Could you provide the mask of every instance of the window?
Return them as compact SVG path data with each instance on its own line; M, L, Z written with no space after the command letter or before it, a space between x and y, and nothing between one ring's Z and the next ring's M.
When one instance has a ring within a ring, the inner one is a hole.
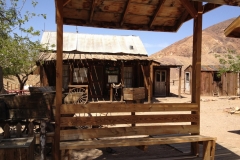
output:
M132 67L124 67L124 86L127 88L132 87L133 76L133 72Z
M66 89L68 88L69 80L69 65L63 65L63 81L62 86L65 90Z
M118 75L108 75L108 83L118 83Z
M188 82L190 81L190 74L191 73L187 72L185 74L186 78L185 76L186 82Z
M84 83L88 82L87 72L88 72L87 68L74 68L73 77L73 82L78 83Z
M218 72L214 72L213 77L213 81L221 81L221 77Z

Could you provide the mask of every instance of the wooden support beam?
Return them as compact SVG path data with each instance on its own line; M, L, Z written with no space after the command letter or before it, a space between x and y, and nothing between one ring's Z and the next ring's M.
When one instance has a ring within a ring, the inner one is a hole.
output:
M191 96L192 103L196 103L200 105L200 90L201 68L201 56L202 38L202 3L200 2L198 2L196 8L197 6L198 12L198 17L194 19L193 30L193 46L192 65L192 87L191 85L192 91L192 98Z
M180 1L182 4L193 18L196 18L197 16L197 12L193 5L192 4L192 3L187 0L180 0Z
M121 101L123 101L123 88L125 83L124 80L124 61L122 61L121 66L121 82L123 87L121 89Z
M186 9L180 18L177 22L175 26L177 28L175 30L177 31L185 21L186 19L189 15L188 11Z
M180 67L179 70L179 79L178 92L178 97L181 98L181 79L182 75L181 77L182 73L182 67Z
M145 74L145 72L143 66L144 65L141 65L142 73L143 73L144 81L145 84L147 89L149 90L149 84L147 80L147 78Z
M128 0L125 8L123 16L120 23L120 26L122 26L124 22L124 20L128 11L129 5L131 1L132 0Z
M62 78L63 72L62 74L63 63L62 65L63 56L62 51L63 53L63 0L57 0L56 3L56 12L57 30L57 50L56 69L56 101L55 120L55 131L54 150L54 158L55 160L59 160L60 158L60 149L59 151L60 145L60 108L62 104Z
M199 134L200 132L200 102L201 82L201 57L202 37L202 2L197 2L195 6L197 8L198 12L198 14L196 18L194 18L193 29L193 46L192 65L192 73L191 94L191 102L193 103L197 103L198 105L198 111L192 111L192 114L197 114L198 116L198 121L199 123L192 122L191 124L193 125L197 125L198 129L198 133L191 133L194 134ZM196 143L192 143L191 146L192 153L195 155L197 155L199 151L199 147Z
M63 0L63 6L65 6L72 0Z
M153 95L153 73L154 75L153 71L154 73L153 66L154 65L153 62L150 62L150 67L149 65L150 69L150 73L149 84L149 88L150 88L148 93L150 94L149 99L148 97L148 102L151 103Z
M93 0L92 3L90 15L89 19L89 23L92 23L93 15L97 2L95 1L97 0Z
M166 1L164 0L160 0L156 10L149 24L149 28L151 28L153 23L156 18L162 7L164 2Z
M203 14L204 14L212 10L221 6L223 5L218 4L208 3L204 5L203 6ZM189 20L193 18L191 17L188 13L187 18L185 18L184 22L188 21Z

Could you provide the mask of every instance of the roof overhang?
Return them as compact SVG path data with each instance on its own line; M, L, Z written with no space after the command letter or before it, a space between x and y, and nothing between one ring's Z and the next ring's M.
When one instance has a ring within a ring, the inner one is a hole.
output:
M234 20L224 31L225 36L227 37L240 38L240 16Z
M198 1L203 2L209 2L204 4L202 8L202 13L205 13L214 9L224 4L233 5L240 5L240 0L234 0L235 3L226 2L222 0L204 0L206 1L199 0L197 1L189 0L135 0L64 0L63 5L63 24L66 25L84 26L93 27L105 28L135 30L153 31L172 32L176 32L184 22L197 17L197 12L196 5Z

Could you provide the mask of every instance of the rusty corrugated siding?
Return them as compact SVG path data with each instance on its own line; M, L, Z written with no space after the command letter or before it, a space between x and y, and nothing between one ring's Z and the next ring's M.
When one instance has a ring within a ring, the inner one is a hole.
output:
M65 52L76 51L84 53L105 53L103 54L109 53L113 54L118 53L126 54L139 55L146 55L147 57L147 51L146 51L142 42L138 36L133 36L131 35L127 36L105 35L84 34L74 33L63 33L63 51ZM42 36L41 43L42 44L48 44L50 50L56 51L56 36L56 32L44 32ZM51 45L55 45L54 47L51 47Z
M63 60L109 60L113 61L122 60L141 60L154 61L154 59L146 56L134 55L115 55L93 54L85 54L63 53ZM41 53L40 57L39 58L40 61L47 61L56 60L56 53Z

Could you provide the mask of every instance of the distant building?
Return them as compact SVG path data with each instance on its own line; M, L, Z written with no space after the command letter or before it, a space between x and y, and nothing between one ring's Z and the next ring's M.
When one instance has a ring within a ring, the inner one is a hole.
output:
M221 66L219 65L202 65L201 68L201 93L199 93L203 96L212 96L210 95L217 96L236 96L238 93L238 86L239 82L237 73L229 72L226 73L220 76L219 77L218 72ZM190 64L184 71L184 93L191 93L191 89L192 77L191 79L192 73L192 67Z

